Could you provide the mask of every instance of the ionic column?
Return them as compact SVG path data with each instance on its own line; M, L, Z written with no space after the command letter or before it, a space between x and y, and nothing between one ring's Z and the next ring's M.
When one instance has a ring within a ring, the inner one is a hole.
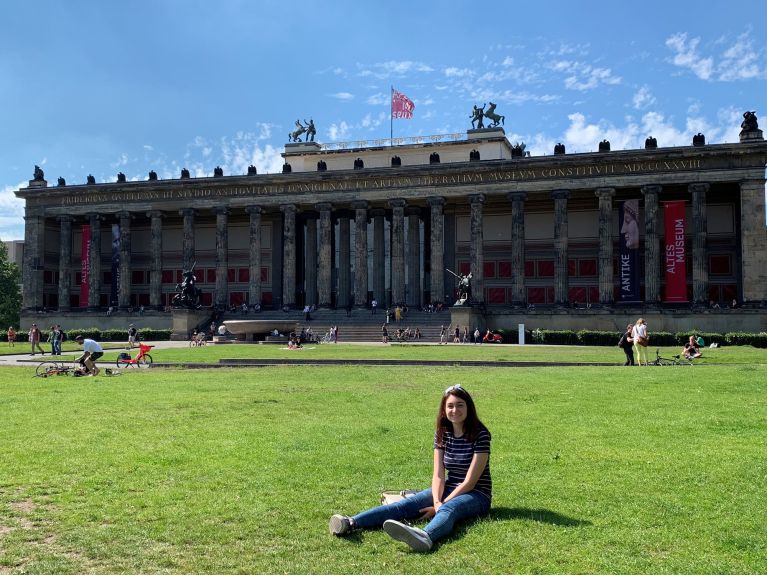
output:
M59 267L58 311L69 311L71 308L70 301L71 279L72 218L69 216L62 216L59 218L60 224L60 244Z
M90 233L89 254L88 293L89 302L88 309L94 311L98 309L100 305L101 279L101 218L99 214L90 213L89 218Z
M297 303L295 299L296 283L296 206L293 204L280 205L280 209L283 213L284 218L283 229L283 304L292 307Z
M368 286L367 235L367 215L368 201L361 201L352 202L352 207L355 211L355 270L354 293L354 302L357 307L363 307L367 306Z
M767 303L767 250L765 250L765 235L764 216L765 210L764 179L743 181L740 185L740 230L741 260L740 281L742 292L742 304L749 306Z
M512 275L512 303L515 307L524 305L526 301L524 265L525 251L525 232L524 205L527 195L525 192L512 192L507 196L512 205L512 221L511 236L512 242L511 253Z
M339 217L339 247L338 280L337 307L344 308L350 305L351 301L350 296L350 278L351 274L350 253L350 218L348 213L344 211Z
M385 210L382 208L375 208L370 210L370 214L373 220L374 227L373 232L373 296L381 307L386 306L385 295L385 240L384 236Z
M317 305L317 263L318 259L317 246L317 220L318 214L314 212L305 213L306 223L305 260L305 305Z
M406 203L404 199L393 199L388 202L392 210L391 237L391 278L392 300L392 305L399 305L405 301L405 264L404 241L404 211Z
M158 210L154 210L147 213L150 218L151 246L150 277L150 307L157 309L162 309L162 237L162 222L163 212Z
M195 219L195 210L191 208L186 208L179 211L183 218L183 229L182 252L182 266L184 270L190 270L195 262L195 235L194 231Z
M693 304L706 304L708 300L708 273L707 240L706 194L710 186L706 183L689 184L688 189L692 196L693 240L692 244L693 260L692 264L693 286Z
M245 209L250 218L249 223L249 303L252 305L261 304L262 296L261 271L261 220L262 208L258 206L250 206Z
M333 229L331 216L332 204L325 202L315 205L320 214L319 232L318 277L317 292L318 290L318 307L329 308L331 304L332 280L332 233Z
M613 254L612 221L613 198L615 194L615 188L599 188L595 191L599 204L599 303L604 304L612 304L614 300L613 277Z
M472 299L479 303L484 302L484 293L483 270L484 264L483 241L483 205L485 201L485 194L474 194L469 196L471 205L470 228L470 268L472 275L471 285L472 289Z
M216 220L216 273L215 304L222 307L227 305L228 289L228 210L224 207L215 208Z
M418 309L421 305L421 281L420 258L420 219L421 209L416 206L408 206L406 210L408 221L407 271L407 306Z
M567 303L568 299L568 224L567 203L570 193L568 190L557 190L551 193L554 200L555 215L554 234L555 260L555 303L558 305L563 305Z
M43 306L43 279L44 263L43 250L45 226L45 218L32 209L28 207L25 210L25 240L22 271L23 281L22 289L23 307L28 310L37 310Z
M118 307L125 310L129 309L131 305L130 299L131 295L132 271L131 250L131 214L125 210L117 213L119 219L120 233L120 244L119 248L120 268L118 290Z
M431 277L430 295L432 303L443 302L445 297L444 288L444 224L443 209L445 202L444 198L440 197L429 197L428 201L430 208L431 240L431 261L430 263Z
M644 196L645 218L645 239L644 243L645 263L645 303L650 304L658 304L660 300L661 258L660 243L658 231L658 200L662 187L658 185L645 185L641 190Z

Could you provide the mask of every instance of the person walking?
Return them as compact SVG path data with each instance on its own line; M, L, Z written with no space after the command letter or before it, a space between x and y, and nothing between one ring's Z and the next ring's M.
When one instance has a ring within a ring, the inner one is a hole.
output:
M436 542L448 536L457 522L485 515L490 511L492 496L492 480L490 470L491 434L479 419L473 399L468 392L458 384L445 389L438 410L433 446L433 470L431 487L391 504L379 506L352 516L336 514L329 519L329 532L337 536L347 536L360 529L382 528L392 538L407 545L415 552L429 552ZM420 519L430 519L423 529L413 526L404 520L414 521Z
M375 315L377 312L378 303L376 299L374 297L371 303L371 315Z
M134 325L130 323L128 331L128 341L129 349L132 349L136 343L137 335L137 330Z
M632 336L634 324L628 324L625 331L619 340L618 345L625 353L626 359L624 366L635 366L634 359L633 346L634 344Z
M7 331L7 336L9 347L15 347L15 343L17 335L17 333L13 326L10 326Z
M42 336L41 332L36 323L33 323L30 329L28 336L31 345L32 357L36 354L35 350L38 349L41 354L45 356L45 353L40 345L41 336Z

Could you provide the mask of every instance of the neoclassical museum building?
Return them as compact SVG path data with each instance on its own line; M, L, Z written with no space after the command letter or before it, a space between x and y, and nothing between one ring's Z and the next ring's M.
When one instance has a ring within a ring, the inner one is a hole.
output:
M214 177L192 178L185 169L178 179L160 179L152 172L146 181L97 182L48 184L39 168L28 186L15 193L26 201L22 326L44 311L67 325L110 327L106 310L144 309L148 326L170 326L170 302L184 271L193 268L204 306L261 305L261 309L341 308L406 303L412 310L432 303L472 309L492 328L523 324L545 328L623 329L626 319L650 316L655 330L689 329L767 331L767 229L765 225L765 170L767 146L756 128L742 132L739 143L710 144L698 133L689 146L667 147L649 137L644 149L613 151L605 140L597 152L572 154L559 144L551 155L529 157L522 146L513 146L500 128L471 130L464 134L322 145L311 141L285 145L283 173L230 175L217 168ZM456 302L457 277L470 275L471 298Z

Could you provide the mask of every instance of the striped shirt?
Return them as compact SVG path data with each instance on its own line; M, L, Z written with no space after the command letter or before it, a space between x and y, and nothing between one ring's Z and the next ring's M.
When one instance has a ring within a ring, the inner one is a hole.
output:
M464 481L475 453L490 453L491 434L486 428L482 427L473 443L469 442L463 437L454 437L452 431L446 430L444 436L444 453L443 462L447 471L446 490L451 490ZM488 498L492 499L492 484L489 459L487 464L475 486L474 489ZM439 449L435 436L434 448Z

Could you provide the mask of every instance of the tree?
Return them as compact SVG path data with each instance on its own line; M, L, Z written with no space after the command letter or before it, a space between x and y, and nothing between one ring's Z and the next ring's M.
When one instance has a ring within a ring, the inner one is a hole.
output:
M7 249L4 243L0 240L0 325L3 330L10 326L19 327L20 312L22 301L21 295L19 287L20 283L20 271L18 266L8 260L8 256Z

